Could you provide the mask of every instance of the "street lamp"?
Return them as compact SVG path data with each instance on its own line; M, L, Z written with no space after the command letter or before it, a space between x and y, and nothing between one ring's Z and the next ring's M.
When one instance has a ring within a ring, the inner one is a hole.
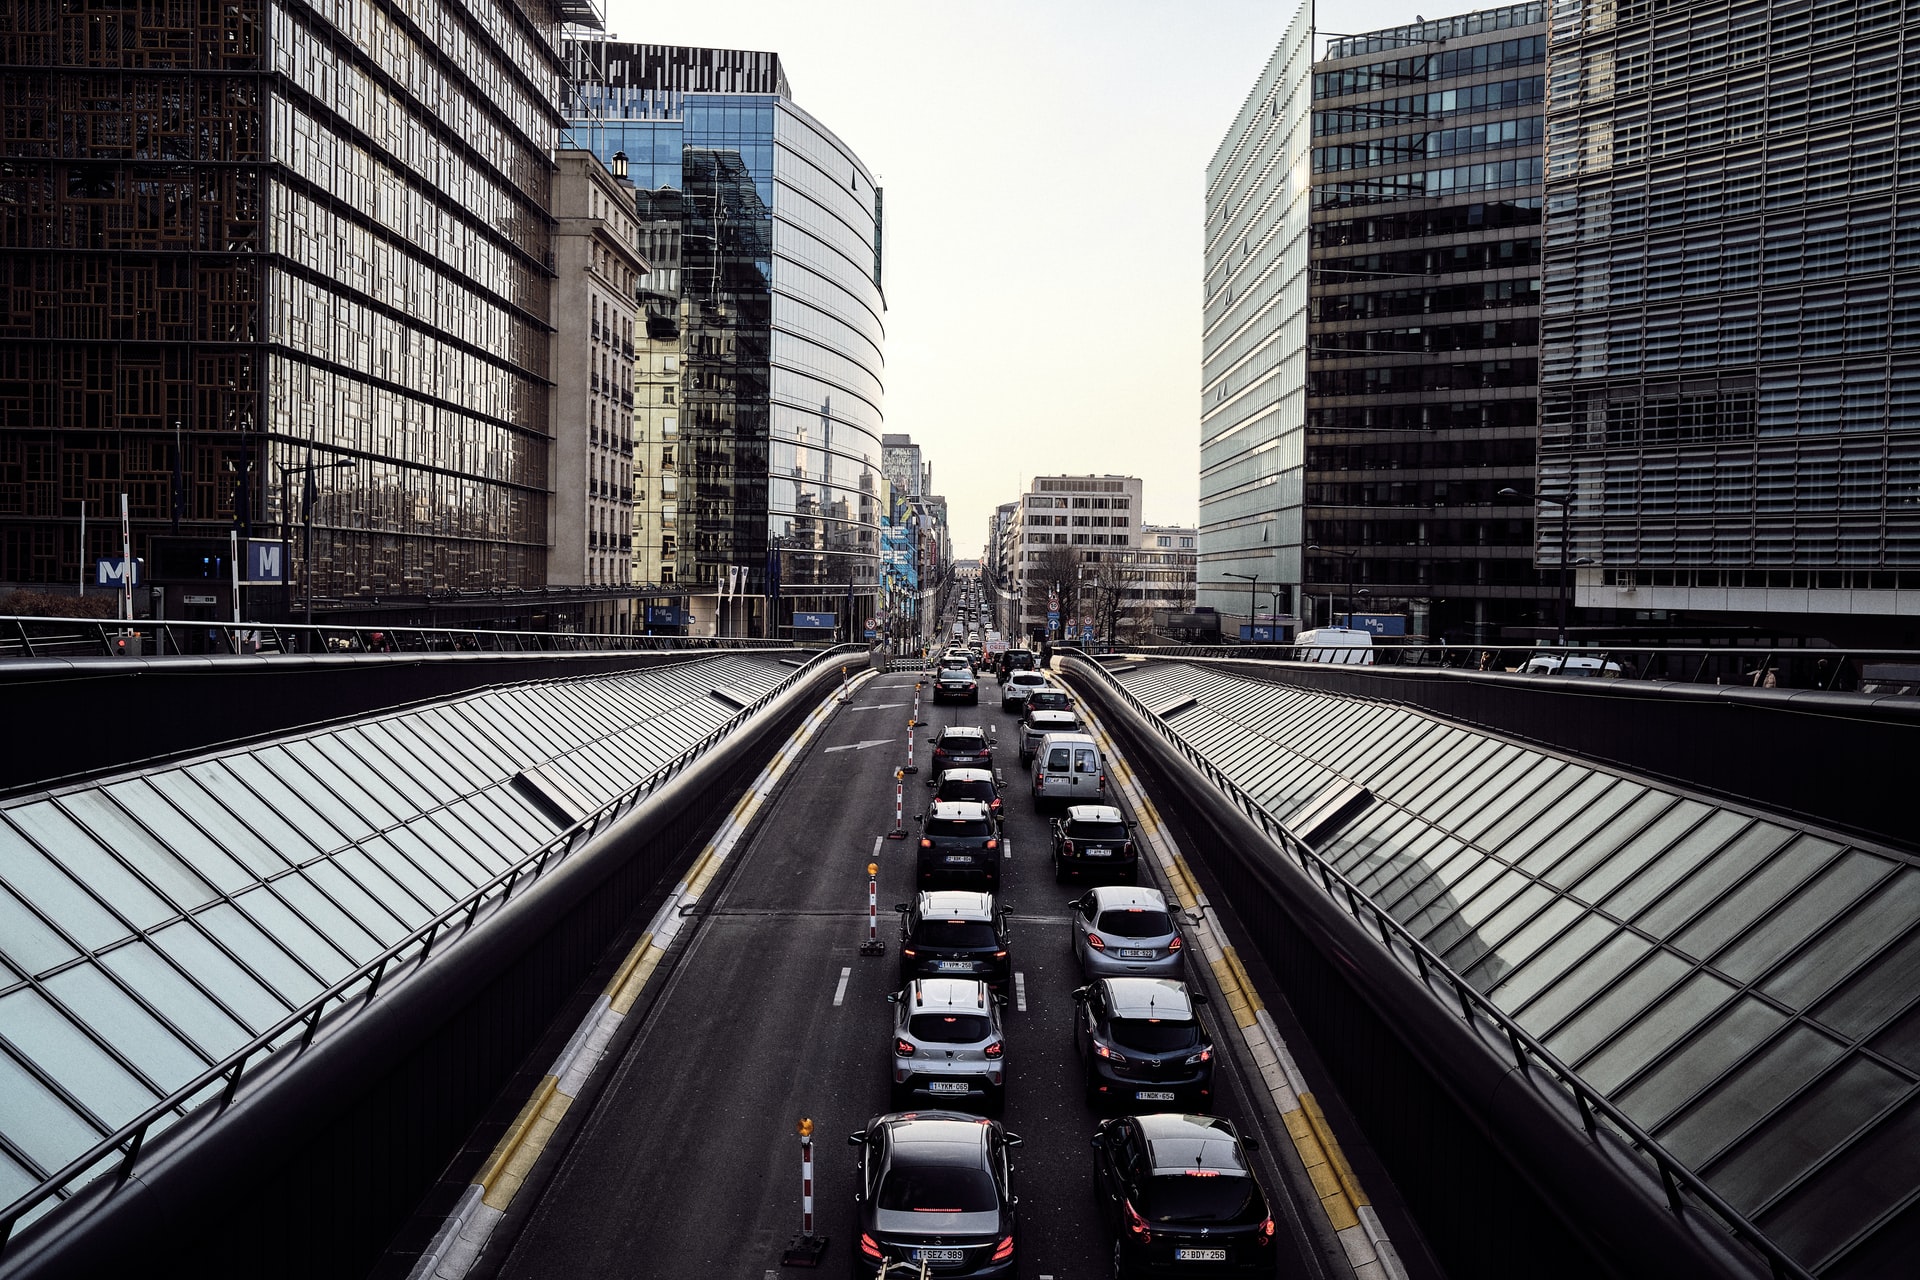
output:
M1556 497L1542 493L1535 496L1536 501L1559 507L1561 514L1560 558L1557 598L1557 645L1564 647L1566 643L1566 630L1570 591L1568 569L1570 565L1590 565L1597 562L1587 556L1569 559L1570 519L1572 496ZM1497 496L1512 498L1523 496L1516 490L1509 487L1497 490Z
M1360 554L1359 549L1343 550L1323 546L1319 544L1309 544L1305 549L1310 552L1319 552L1335 554L1345 557L1348 561L1347 626L1351 629L1353 606L1353 599L1355 594L1354 577L1354 562Z
M1256 597L1259 578L1257 574L1249 576L1223 571L1222 576L1250 582L1248 635L1249 643L1254 642L1255 628L1257 624L1257 602Z

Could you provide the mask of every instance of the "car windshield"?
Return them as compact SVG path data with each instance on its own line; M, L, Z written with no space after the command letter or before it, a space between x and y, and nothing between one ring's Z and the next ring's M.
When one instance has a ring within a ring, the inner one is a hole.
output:
M995 797L994 784L989 781L983 780L965 780L944 782L937 793L939 801L976 801L989 804Z
M930 837L984 837L991 834L991 822L985 818L973 819L928 818L924 832Z
M984 1168L941 1164L918 1165L905 1163L898 1156L884 1178L875 1200L880 1210L934 1213L968 1213L993 1212L999 1208L997 1194L992 1178Z
M1100 915L1096 927L1101 933L1133 938L1151 938L1164 937L1174 931L1169 914L1163 910L1142 908L1121 908L1103 911Z
M1177 1223L1231 1223L1249 1214L1254 1196L1254 1181L1245 1175L1197 1171L1189 1173L1155 1175L1146 1179L1142 1196L1144 1212L1150 1221Z
M1106 822L1077 822L1070 824L1067 834L1070 839L1090 841L1124 841L1127 837L1126 829L1123 824Z
M1071 708L1070 700L1065 693L1052 690L1030 693L1028 701L1031 710L1063 711Z
M1200 1027L1196 1021L1161 1019L1115 1018L1110 1023L1111 1036L1116 1044L1145 1053L1157 1054L1201 1047Z
M910 1019L910 1033L921 1042L954 1044L975 1043L987 1037L990 1029L989 1018L981 1014L917 1014Z
M941 919L922 919L918 939L925 946L945 948L997 948L998 940L992 925L988 922Z

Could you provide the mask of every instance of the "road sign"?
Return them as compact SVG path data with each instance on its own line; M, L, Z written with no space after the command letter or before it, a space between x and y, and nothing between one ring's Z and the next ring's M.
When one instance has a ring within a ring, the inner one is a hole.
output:
M286 560L284 544L278 541L262 540L248 540L246 545L245 578L250 585L279 584L286 581Z
M837 630L837 614L830 612L795 612L792 625L795 629L824 630Z
M99 558L96 563L96 585L119 587L125 584L124 577L126 561L120 558ZM140 562L137 558L132 562L131 585L138 586L141 580Z

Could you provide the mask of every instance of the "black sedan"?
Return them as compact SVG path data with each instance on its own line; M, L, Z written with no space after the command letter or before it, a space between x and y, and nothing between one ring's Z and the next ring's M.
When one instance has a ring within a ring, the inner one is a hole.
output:
M982 730L975 726L949 726L932 736L931 766L937 776L942 771L957 768L992 769L993 744Z
M887 1262L927 1263L929 1272L943 1278L1007 1277L1015 1274L1017 1237L1008 1152L1022 1143L1017 1135L1006 1132L998 1122L952 1111L929 1110L878 1115L848 1141L860 1149L854 1275L871 1278ZM920 1274L915 1264L897 1274Z
M1102 1213L1114 1233L1114 1275L1123 1277L1273 1275L1275 1222L1245 1153L1254 1143L1239 1137L1230 1121L1206 1115L1154 1114L1104 1121L1093 1138L1096 1189Z
M962 667L955 669L943 669L937 674L933 688L932 701L936 704L944 701L963 702L978 705L978 679L970 669Z

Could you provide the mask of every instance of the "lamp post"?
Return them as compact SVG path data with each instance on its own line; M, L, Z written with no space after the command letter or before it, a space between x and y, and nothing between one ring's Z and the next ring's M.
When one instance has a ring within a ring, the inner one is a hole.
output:
M1359 549L1343 550L1323 546L1317 543L1308 545L1305 549L1310 552L1330 553L1345 557L1348 563L1347 626L1351 628L1353 605L1353 599L1355 594L1354 563L1360 553Z
M1537 502L1559 507L1561 514L1561 529L1557 608L1556 645L1564 647L1566 643L1566 631L1570 600L1570 586L1568 571L1570 565L1590 565L1596 562L1588 557L1569 558L1570 516L1573 497L1570 491L1566 497L1555 497L1542 493L1534 495ZM1522 496L1514 489L1509 487L1497 490L1497 496L1513 498Z
M1221 576L1249 582L1249 616L1248 635L1249 643L1254 643L1254 629L1257 624L1257 602L1256 598L1259 578L1257 574L1249 576L1223 571Z

